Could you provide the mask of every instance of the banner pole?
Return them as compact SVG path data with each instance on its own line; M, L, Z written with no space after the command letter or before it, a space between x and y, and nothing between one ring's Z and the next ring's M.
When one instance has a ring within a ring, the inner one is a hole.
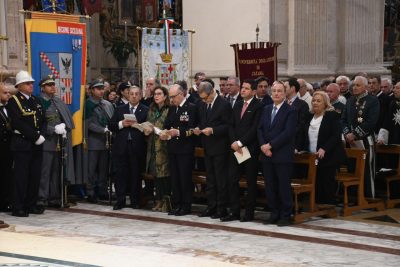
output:
M77 17L87 19L89 20L91 17L88 15L77 15L67 14L51 13L52 14L63 16ZM20 11L19 9L19 13L26 14L31 14L33 13L42 14L47 12L30 11L21 9Z
M188 30L188 31L190 34L190 84L193 84L193 76L192 72L193 66L193 35L195 32L194 28L193 30Z
M138 84L141 88L142 86L142 79L141 74L142 76L141 69L142 61L141 63L142 58L140 54L139 55L140 47L140 32L144 29L138 26L136 27L137 35L137 49L138 71Z

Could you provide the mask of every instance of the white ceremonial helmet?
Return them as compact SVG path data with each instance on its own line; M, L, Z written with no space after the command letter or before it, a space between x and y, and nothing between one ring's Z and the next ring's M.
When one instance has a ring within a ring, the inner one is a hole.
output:
M20 84L26 82L33 82L35 81L32 77L27 71L22 70L18 72L16 76L16 82L15 87L16 87Z

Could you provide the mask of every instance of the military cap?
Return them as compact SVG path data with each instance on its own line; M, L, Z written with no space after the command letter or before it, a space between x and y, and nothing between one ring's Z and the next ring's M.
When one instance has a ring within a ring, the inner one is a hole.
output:
M126 88L130 88L132 86L130 82L129 81L127 82L123 82L119 85L118 89L120 92L126 89Z
M90 83L90 89L92 89L96 87L104 87L104 81L101 79L97 79L93 81Z
M39 86L42 87L48 84L55 84L55 80L53 75L48 75L46 76L40 81Z

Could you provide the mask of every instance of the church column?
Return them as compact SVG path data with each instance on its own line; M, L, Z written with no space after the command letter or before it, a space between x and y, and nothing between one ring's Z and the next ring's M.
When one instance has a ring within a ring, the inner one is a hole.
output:
M383 39L384 17L384 0L339 0L341 9L337 12L341 14L339 37L341 54L340 55L340 65L337 72L353 74L363 70L368 73L383 74L387 74L388 70L383 67Z

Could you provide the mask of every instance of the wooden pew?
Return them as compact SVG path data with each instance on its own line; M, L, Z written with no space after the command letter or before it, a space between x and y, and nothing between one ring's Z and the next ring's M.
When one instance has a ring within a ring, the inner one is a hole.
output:
M192 172L192 181L195 187L195 190L194 195L199 197L203 197L205 196L205 192L202 191L202 185L206 185L206 171L194 170ZM194 157L197 158L204 158L204 149L200 147L195 147Z
M399 157L396 172L395 174L385 177L386 187L386 208L393 208L398 204L400 204L400 199L391 199L390 186L391 182L398 181L400 184L400 145L376 145L375 149L376 153L376 154L393 155L398 155Z
M308 170L307 173L307 177L304 179L295 178L291 180L291 184L292 190L294 197L294 204L295 208L294 215L294 222L297 223L303 222L304 220L312 217L323 216L330 217L328 218L336 217L337 215L334 205L316 205L315 200L316 175L317 171L317 167L318 161L314 153L305 153L301 154L295 154L295 165L306 165ZM301 194L309 194L309 201L308 210L303 212L299 212L298 196Z
M343 210L342 209L343 216L348 216L352 215L352 212L361 210L366 209L375 209L379 211L384 209L384 204L381 200L373 199L366 199L364 196L364 173L367 150L346 148L346 152L347 158L351 159L355 159L355 172L344 171L342 167L340 171L337 175L336 179L339 183L343 185L344 189ZM353 206L349 206L348 195L348 191L347 189L351 186L355 186L357 189L357 204Z

